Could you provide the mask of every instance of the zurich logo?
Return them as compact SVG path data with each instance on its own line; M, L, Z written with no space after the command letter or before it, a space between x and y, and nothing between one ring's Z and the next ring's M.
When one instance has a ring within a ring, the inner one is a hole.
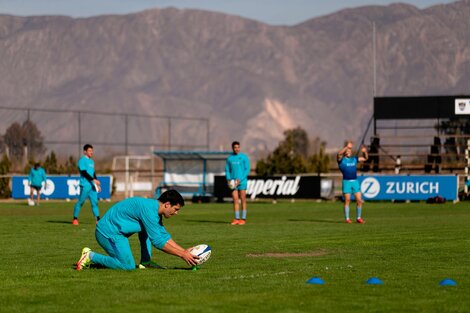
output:
M378 180L372 177L367 177L369 178L364 179L361 184L361 192L365 198L373 198L377 196L379 194L380 190L380 184Z

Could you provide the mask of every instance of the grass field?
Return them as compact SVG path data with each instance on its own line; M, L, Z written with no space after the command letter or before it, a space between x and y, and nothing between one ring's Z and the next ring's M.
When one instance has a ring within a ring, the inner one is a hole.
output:
M212 258L197 271L191 271L182 260L155 250L154 259L169 268L165 270L139 270L128 272L103 269L92 269L78 272L73 269L83 246L88 246L97 251L102 251L94 239L94 226L88 202L82 210L80 227L70 225L73 202L44 202L38 207L28 207L25 202L0 203L0 280L0 312L470 312L470 208L468 203L429 205L422 203L399 204L385 203L366 203L364 210L365 225L343 223L340 202L250 203L248 221L245 226L229 226L232 217L230 204L197 204L184 206L179 215L165 221L166 228L177 242L185 247L203 243L211 244L213 251ZM455 287L440 287L439 282L445 278L451 278L459 284ZM373 276L382 279L384 285L367 285L364 281ZM324 285L305 284L313 276L321 277L325 281ZM137 235L131 238L136 262L139 258ZM112 204L103 202L100 209L104 212Z

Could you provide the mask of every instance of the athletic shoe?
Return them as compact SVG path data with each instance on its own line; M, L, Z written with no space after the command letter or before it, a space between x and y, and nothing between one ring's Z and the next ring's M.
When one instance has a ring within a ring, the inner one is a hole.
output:
M355 221L360 224L364 224L366 222L361 218L359 218Z
M346 223L351 224L352 223L350 219L349 218L345 220Z
M238 223L240 225L245 225L246 221L244 219L240 219Z
M238 225L239 224L239 220L238 219L234 219L231 223L231 225Z
M143 262L139 264L138 268L141 269L151 268L152 269L166 269L166 267L161 266L157 264L157 263L153 261L148 261L150 262Z
M90 248L86 247L82 249L82 252L81 257L79 260L76 265L76 270L81 270L88 267L91 262L90 256L91 250Z
M79 225L78 219L73 219L72 224L73 225Z

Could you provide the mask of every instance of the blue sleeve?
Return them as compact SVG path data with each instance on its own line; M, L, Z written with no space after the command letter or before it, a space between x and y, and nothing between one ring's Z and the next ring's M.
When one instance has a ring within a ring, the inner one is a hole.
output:
M43 181L46 181L47 179L47 177L44 169L42 169L42 173Z
M86 164L83 164L86 162L83 162L83 158L80 158L77 164L79 171L83 171L86 170Z
M157 248L161 250L166 243L171 237L164 227L164 226L159 223L160 217L156 214L152 214L150 210L145 210L141 217L142 223L152 244Z
M245 155L244 162L245 173L245 177L249 177L248 176L250 172L250 162L248 156Z
M93 164L92 170L91 168L89 172L90 176L92 176L94 178L96 178L94 166L95 164L93 160L91 159L89 159L90 164Z
M231 180L232 179L231 176L231 172L230 167L229 158L227 158L226 163L225 169L226 177L227 180Z
M32 168L29 173L28 179L28 183L31 184L32 182Z

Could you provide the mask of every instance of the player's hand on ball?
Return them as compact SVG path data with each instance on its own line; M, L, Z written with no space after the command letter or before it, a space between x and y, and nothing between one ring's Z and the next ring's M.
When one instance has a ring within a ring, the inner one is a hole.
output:
M186 249L181 257L188 265L195 266L199 263L198 262L199 257L195 255L191 254L190 249Z

